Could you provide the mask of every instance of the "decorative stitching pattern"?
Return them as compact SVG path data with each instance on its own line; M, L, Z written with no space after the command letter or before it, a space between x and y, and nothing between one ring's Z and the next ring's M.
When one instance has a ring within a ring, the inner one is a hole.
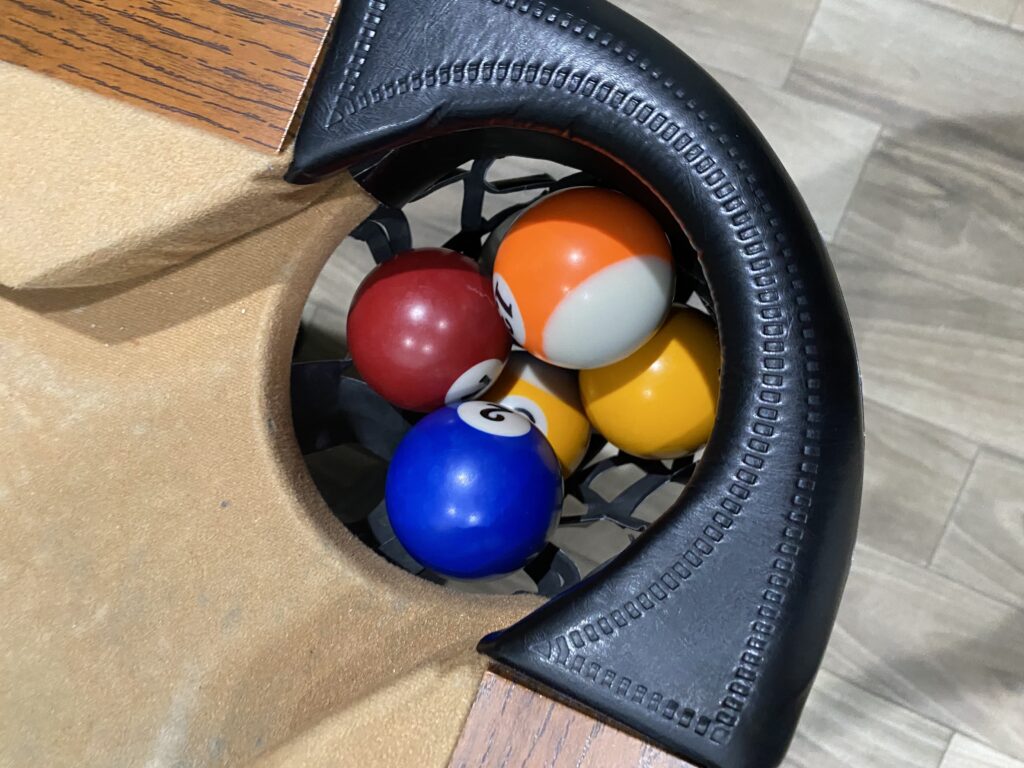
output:
M536 79L536 72L551 69L540 63L487 61L445 63L407 75L358 94L354 91L382 18L387 9L387 0L371 0L356 38L356 45L348 61L325 128L394 96L440 85L465 82L492 82L492 73L499 67L494 82L503 83L508 77L509 67L521 67L519 72L513 71L512 82L522 80L522 70L527 72L526 82L532 84ZM637 49L594 24L543 0L478 0L508 9L558 27L563 30L609 50L650 75L655 80L660 80L663 74L646 58L641 58ZM670 78L661 82L669 91L675 87L675 82ZM673 95L684 99L685 92L678 88ZM550 78L541 78L540 85L550 85ZM556 88L563 88L563 81L554 83ZM467 79L464 73L467 67L471 69Z
M371 50L384 14L387 10L388 0L369 0L368 4L356 36L356 42L343 71L341 82L334 97L334 103L323 127L328 128L337 122L335 116L342 101L348 99L355 90L362 73L362 68Z
M778 289L779 270L741 192L709 151L667 114L613 83L560 64L531 60L491 60L446 62L353 94L371 39L363 34L381 18L368 12L332 113L331 125L396 96L429 88L462 84L514 82L558 89L596 101L646 127L673 150L695 172L728 219L755 288L761 321L761 385L740 464L711 521L678 558L654 577L650 585L605 614L591 617L563 635L531 645L533 652L600 685L653 712L657 712L717 744L727 743L753 688L786 600L812 506L820 449L820 395L808 394L801 463L790 508L785 514L771 570L735 672L713 720L651 688L587 659L581 650L631 626L672 596L716 550L753 494L777 436L777 425L786 387L786 358L793 318L786 316ZM542 0L480 0L554 26L614 53L656 80L701 121L712 138L719 129L675 81L656 68L625 41L591 23ZM806 358L805 375L809 391L821 389L820 366L810 312L800 309L797 314ZM776 218L768 219L789 274L799 271ZM771 216L771 206L753 174L740 181L764 213ZM717 141L743 174L748 168L726 134L718 134ZM801 279L791 278L797 307L808 306ZM386 0L374 0L370 6L382 13L386 8Z
M715 736L708 732L715 721L692 707L682 705L680 701L645 683L621 674L610 667L594 660L588 661L587 656L580 652L571 653L564 636L559 636L554 645L546 641L532 646L531 650L555 664L559 664L584 679L608 689L618 697L642 707L651 713L659 714L667 720L674 721L680 726L719 743L716 739L728 733L720 730ZM574 631L569 633L570 637L579 633Z
M702 146L688 133L679 134L671 122L661 133L662 141L672 141L672 147L700 177L723 212L728 214L735 238L741 246L760 307L762 348L762 388L741 461L733 475L735 482L730 485L702 533L649 586L606 616L593 617L554 641L546 657L553 663L580 663L564 654L570 643L576 647L602 640L605 627L617 632L640 619L679 589L714 553L717 545L724 540L753 493L777 435L776 426L785 383L786 336L788 327L777 286L778 276L764 239L740 191ZM688 728L695 724L694 732L719 745L727 743L756 680L758 667L774 630L778 611L772 603L782 603L789 576L774 572L791 570L794 566L787 540L778 545L784 557L776 558L764 598L736 670L713 720L691 707L675 708L677 724ZM765 213L771 213L764 193L754 186L754 177L745 179ZM663 698L658 691L650 690L646 701L636 702L646 707L654 697ZM732 147L726 153L735 158L738 152ZM737 162L741 173L745 168L743 161ZM688 108L695 111L697 104L689 103ZM806 303L802 295L796 301ZM788 527L784 535L793 535ZM603 631L597 634L594 625Z

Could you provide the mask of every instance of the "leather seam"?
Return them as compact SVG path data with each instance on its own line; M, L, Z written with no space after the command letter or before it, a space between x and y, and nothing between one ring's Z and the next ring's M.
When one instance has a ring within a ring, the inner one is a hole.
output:
M356 36L356 43L343 71L341 86L335 95L325 128L329 128L336 123L401 93L409 92L409 80L418 76L426 77L429 68L400 78L347 98L348 109L344 109L342 104L347 92L353 92L378 32L380 24L387 9L387 0L369 0L368 8ZM662 73L625 40L580 17L541 0L477 0L514 11L521 15L543 21L609 50L617 56L621 56L656 81L661 80ZM446 67L470 66L472 62L435 65L435 73ZM675 88L674 78L667 78L661 82L665 88L671 90ZM672 94L678 99L685 99L685 91L680 88ZM696 110L696 103L692 100L686 104L689 109ZM703 120L706 114L702 112L697 115ZM391 87L398 92L387 92Z
M355 44L344 67L338 88L333 101L332 108L323 127L326 129L337 122L335 116L342 101L348 93L354 92L362 73L362 69L372 49L379 31L379 27L388 6L388 0L369 0L355 39Z

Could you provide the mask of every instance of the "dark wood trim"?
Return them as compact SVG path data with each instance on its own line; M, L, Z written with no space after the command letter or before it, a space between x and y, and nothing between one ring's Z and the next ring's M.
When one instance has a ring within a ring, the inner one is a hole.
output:
M576 768L695 768L691 765L667 754L636 737L488 670L483 678L450 764L450 768L562 768L569 766Z
M212 0L200 3L183 0L0 0L0 58L269 151L280 150L297 111L339 3L335 0Z

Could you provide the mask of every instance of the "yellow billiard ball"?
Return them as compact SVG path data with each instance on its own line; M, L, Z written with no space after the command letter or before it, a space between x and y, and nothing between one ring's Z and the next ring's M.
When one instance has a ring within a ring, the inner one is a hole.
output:
M533 422L549 441L561 465L563 475L567 476L579 465L589 444L591 429L581 403L576 372L551 366L521 351L512 354L501 376L485 396L487 400L497 403L523 414Z
M708 441L715 418L719 388L720 350L715 329L709 317L691 308L674 307L667 321L651 340L624 360L602 368L582 371L580 375L580 390L586 413L595 429L622 451L643 458L670 459L693 453Z

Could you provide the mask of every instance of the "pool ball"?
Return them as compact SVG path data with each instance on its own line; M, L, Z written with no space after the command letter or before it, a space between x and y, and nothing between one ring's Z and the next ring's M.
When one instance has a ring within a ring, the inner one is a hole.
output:
M564 477L572 473L583 458L590 440L591 428L580 399L577 373L544 363L524 352L513 352L504 371L488 394L489 399L526 416L547 438L559 460Z
M353 300L347 322L348 346L355 366L368 385L392 404L407 410L429 412L445 404L479 397L498 377L510 352L511 340L500 317L488 283L472 260L447 249L419 249L404 252L375 268L362 282Z
M388 470L385 487L386 510L397 539L417 562L445 576L458 579L484 578L509 573L521 567L543 548L557 521L562 497L562 479L557 458L547 440L527 418L495 403L472 401L444 407L420 420L399 444Z
M695 309L675 307L663 327L640 349L624 360L603 368L580 372L580 389L586 412L595 429L619 449L638 457L662 459L676 458L694 452L709 439L715 417L719 387L720 351L715 329L709 317Z
M507 326L518 344L535 356L561 367L582 369L602 367L630 355L656 332L670 307L674 288L674 267L668 239L655 218L639 204L617 192L594 188L574 188L547 195L518 216L498 247L493 276L494 295Z

